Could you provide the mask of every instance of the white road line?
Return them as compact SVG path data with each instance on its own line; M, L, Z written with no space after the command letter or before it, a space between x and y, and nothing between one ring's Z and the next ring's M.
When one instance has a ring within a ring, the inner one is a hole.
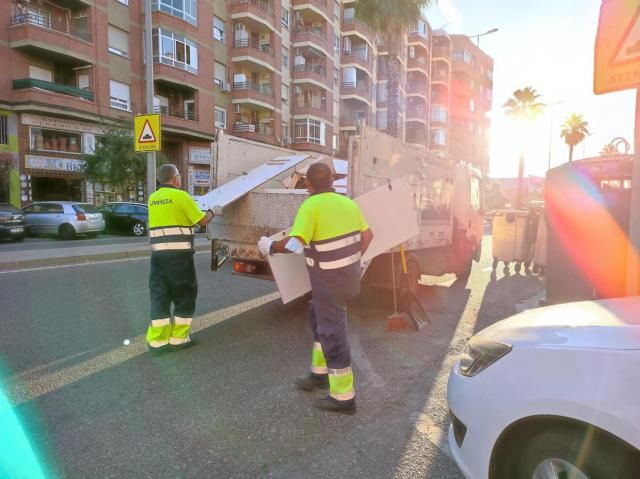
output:
M132 261L149 260L149 255L140 256L140 257L105 260L88 260L84 262L62 265L45 266L29 268L9 270L4 270L0 271L0 275L7 274L26 272L41 271L45 270L58 269L79 267L100 264L118 263ZM210 253L209 251L197 251L195 255Z
M359 337L356 333L352 333L349 339L351 350L352 359L354 364L357 364L358 368L362 371L365 381L370 382L374 388L383 388L387 385L380 375L377 374L365 353L361 345Z
M27 401L31 401L49 393L137 357L147 352L147 344L145 335L141 335L136 338L132 338L130 344L96 356L68 367L55 368L61 363L78 355L76 355L8 377L4 385L6 394L11 404L15 406ZM221 309L195 319L193 328L193 332L197 332L264 305L279 298L279 293L272 293Z

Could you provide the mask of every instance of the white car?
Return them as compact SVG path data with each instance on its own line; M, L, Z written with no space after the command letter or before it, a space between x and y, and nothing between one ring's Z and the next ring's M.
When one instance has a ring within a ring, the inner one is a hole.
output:
M562 304L526 311L495 324L472 337L460 359L453 367L448 384L448 399L452 423L449 430L449 444L456 461L466 477L472 479L539 479L546 478L569 479L625 479L640 478L640 296L616 299Z

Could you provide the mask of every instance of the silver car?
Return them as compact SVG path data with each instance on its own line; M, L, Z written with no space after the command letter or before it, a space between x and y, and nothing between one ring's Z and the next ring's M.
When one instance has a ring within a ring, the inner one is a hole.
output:
M35 235L46 234L57 234L63 239L72 239L78 234L86 234L92 238L105 229L105 222L102 214L91 204L63 201L50 201L46 202L37 202L23 208L23 212L26 218L27 233Z

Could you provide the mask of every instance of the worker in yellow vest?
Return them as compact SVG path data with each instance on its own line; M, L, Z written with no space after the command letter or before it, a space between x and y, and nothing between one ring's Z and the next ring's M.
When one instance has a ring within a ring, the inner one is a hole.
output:
M295 386L301 390L329 389L329 396L314 401L314 406L322 410L347 414L354 414L356 410L356 398L347 329L346 303L359 293L361 277L361 257L373 239L373 235L358 205L349 198L335 193L332 187L334 178L331 169L324 163L315 163L308 168L306 184L311 195L300 207L288 237L277 242L262 236L258 245L262 254L293 253L305 254L312 287L312 299L309 316L314 341L311 360L311 371L307 376L295 379Z
M206 226L216 214L220 214L221 208L217 206L204 213L188 193L180 189L182 184L180 175L176 165L164 164L157 169L157 179L160 184L158 190L150 195L148 203L148 222L151 247L151 259L149 283L151 306L151 322L146 333L150 352L159 353L172 349L181 349L195 345L189 334L194 313L198 289L194 261L195 224ZM171 304L174 306L173 322L171 316Z

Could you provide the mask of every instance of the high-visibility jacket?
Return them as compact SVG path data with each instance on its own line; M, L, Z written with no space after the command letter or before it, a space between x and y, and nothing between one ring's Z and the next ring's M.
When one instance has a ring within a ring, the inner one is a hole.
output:
M360 283L361 233L369 227L358 205L347 197L331 192L313 194L300 207L289 235L301 238L306 245L305 254L313 291L314 298L325 301L342 303L350 299L358 293Z
M187 192L169 185L161 185L159 189L150 196L148 202L149 224L149 233L152 251L153 253L170 252L194 252L195 225L206 215Z

